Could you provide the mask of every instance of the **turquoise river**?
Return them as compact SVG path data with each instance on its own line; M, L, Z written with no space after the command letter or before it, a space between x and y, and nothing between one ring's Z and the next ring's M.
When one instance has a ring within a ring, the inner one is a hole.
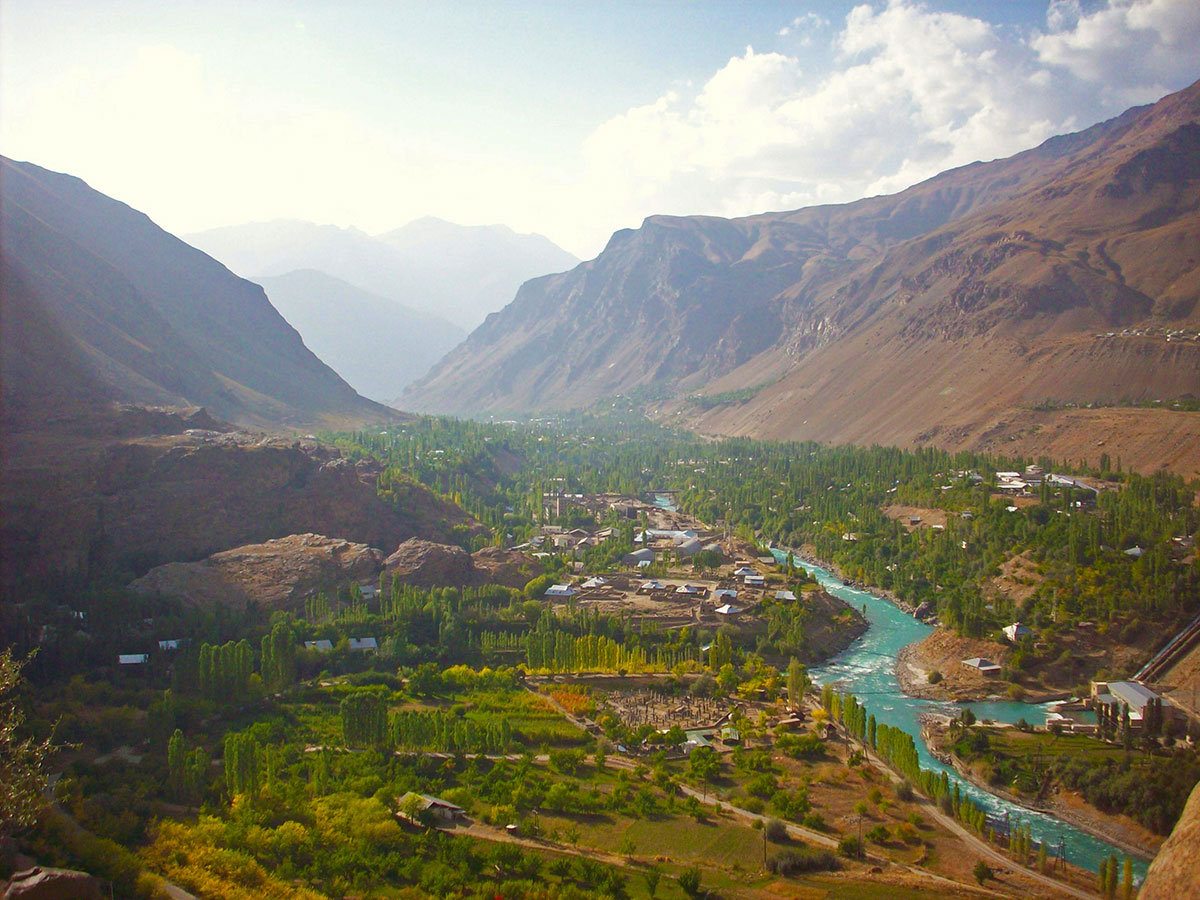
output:
M955 772L932 755L921 739L920 715L932 710L956 714L968 705L979 719L1016 724L1022 718L1034 724L1043 724L1046 716L1046 706L1006 701L993 701L964 704L939 704L906 696L901 689L894 671L899 650L930 635L932 627L910 616L888 600L845 585L830 572L796 558L796 563L810 571L827 591L865 613L871 627L844 652L810 673L817 684L833 683L838 690L855 694L879 722L904 729L916 738L922 766L938 772L946 771L954 781ZM1125 852L1052 816L1014 804L958 779L962 788L994 818L1008 818L1013 825L1029 825L1035 839L1045 842L1055 852L1063 845L1069 862L1096 871L1102 859L1113 853L1123 859ZM1134 858L1134 871L1139 879L1145 876L1146 863ZM781 563L786 557L786 550L771 551Z

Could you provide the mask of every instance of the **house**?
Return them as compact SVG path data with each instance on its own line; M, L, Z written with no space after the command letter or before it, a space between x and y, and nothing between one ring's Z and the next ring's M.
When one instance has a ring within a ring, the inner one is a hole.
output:
M725 726L720 733L720 738L723 743L730 744L740 743L741 739L739 731L732 726Z
M742 609L729 604L725 604L713 610L718 614L726 616L735 615L743 611Z
M729 588L721 588L713 591L713 600L733 600L737 599L738 594L737 590Z
M675 552L678 558L690 558L701 552L703 545L701 541L697 538L690 538L675 545Z
M586 590L590 590L606 586L608 583L606 579L597 576L590 578L581 585L582 589Z
M1025 638L1032 637L1033 633L1031 629L1019 622L1015 622L1002 628L1006 639L1014 644Z
M574 596L578 593L574 588L567 584L555 584L546 590L544 597L549 598L570 598Z
M977 672L985 677L994 677L999 675L1002 671L1002 667L996 663L986 658L976 657L962 660L963 667Z
M118 654L118 664L122 666L128 666L143 665L149 662L149 654L143 653L135 654Z
M183 639L168 639L157 641L159 649L165 651L169 650L173 651L179 649L183 643Z
M756 574L745 576L744 581L745 585L753 587L765 587L765 576Z
M320 652L329 652L333 650L333 645L331 641L327 639L320 639L313 641L304 641L304 648L307 650L312 650Z
M653 563L656 557L655 550L648 548L642 548L623 555L622 560L623 564L630 565L636 565L642 562Z
M665 583L655 580L651 580L642 583L638 589L637 593L642 594L650 594L656 592L666 591L668 587Z
M742 566L734 571L733 575L739 578L758 574L756 570L747 566Z
M705 588L689 584L684 584L676 587L675 594L698 597L703 597L706 592Z
M1135 546L1124 551L1125 555L1135 558L1139 558L1143 556L1145 552L1144 548L1135 545Z
M370 637L360 638L350 637L348 641L348 646L351 651L378 651L377 641L375 637Z
M777 590L775 593L775 600L780 601L795 601L798 599L793 592L789 590Z
M433 796L412 792L408 792L399 799L397 817L418 824L420 814L427 813L431 815L441 824L449 824L465 818L466 810L457 805Z

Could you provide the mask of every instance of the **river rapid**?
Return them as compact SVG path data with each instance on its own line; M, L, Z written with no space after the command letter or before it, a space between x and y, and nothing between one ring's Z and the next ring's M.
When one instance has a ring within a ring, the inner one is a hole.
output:
M934 631L932 627L910 616L888 600L848 586L825 569L794 557L795 563L813 574L825 590L864 613L871 626L847 649L824 665L809 670L816 684L832 683L838 690L855 694L879 722L903 729L915 737L922 767L945 773L994 818L1009 818L1013 826L1029 825L1035 840L1046 842L1053 857L1062 846L1070 863L1096 871L1103 859L1114 853L1122 859L1127 853L1051 815L1030 810L982 790L957 777L955 771L935 758L921 739L921 714L933 711L957 715L966 706L971 708L978 719L1014 724L1023 719L1038 726L1045 723L1048 705L1005 701L986 701L964 704L938 703L904 695L895 673L898 653L907 645L921 641ZM1148 864L1135 857L1134 872L1139 881L1144 876ZM773 549L772 553L781 564L786 558L787 550Z

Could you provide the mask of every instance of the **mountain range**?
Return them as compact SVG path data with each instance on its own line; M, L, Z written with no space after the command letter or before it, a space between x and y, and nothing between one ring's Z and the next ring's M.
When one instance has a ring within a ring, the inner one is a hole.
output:
M506 414L584 407L617 395L643 399L654 414L710 433L859 443L924 444L1081 458L1117 437L1134 465L1200 469L1200 416L1169 410L1172 402L1191 405L1200 393L1200 83L1159 101L1012 157L951 170L891 197L738 218L652 216L639 229L616 232L600 256L568 272L529 280L508 307L490 318L400 399L404 408L452 414ZM1160 400L1168 408L1147 410L1136 405Z
M295 330L277 313L260 286L239 278L215 260L159 228L143 214L88 187L82 180L5 158L1 162L0 235L4 250L0 276L3 316L3 396L6 427L38 426L61 415L87 415L97 404L114 401L173 406L202 406L225 420L255 427L339 427L397 417L393 410L363 398L307 348Z
M505 226L462 226L429 216L375 237L356 229L285 220L231 226L183 236L186 241L219 259L238 273L255 280L302 270L316 270L425 315L442 318L467 332L512 299L520 285L530 278L571 268L580 261L539 234L517 234Z
M307 346L364 396L386 403L393 403L406 385L425 374L434 363L466 337L466 332L444 319L419 313L315 269L301 269L277 276L257 278L277 310L302 335Z

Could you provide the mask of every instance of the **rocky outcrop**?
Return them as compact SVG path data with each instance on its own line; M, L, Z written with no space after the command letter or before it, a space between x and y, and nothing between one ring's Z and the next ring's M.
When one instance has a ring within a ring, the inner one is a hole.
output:
M1139 895L1139 900L1177 900L1181 898L1200 897L1200 860L1197 856L1197 849L1200 845L1200 784L1193 791L1178 822L1151 865Z
M36 867L13 874L3 895L3 900L101 900L100 881L85 872L57 868Z
M384 567L394 581L421 587L450 586L462 587L476 584L476 571L470 555L460 547L414 538L401 543L395 552L384 561Z
M365 545L315 534L298 534L257 544L242 546L215 554L199 562L171 563L155 568L130 585L137 592L178 598L195 605L210 607L221 605L241 607L253 602L263 610L302 611L303 600L322 589L329 595L348 583L369 584L376 581L384 559L383 552Z
M543 567L537 559L520 551L503 549L498 547L486 547L472 554L471 558L476 571L476 578L478 583L496 584L521 589L533 578L543 573Z
M1 553L6 581L21 576L87 576L101 570L130 571L136 576L169 562L197 561L217 552L295 534L314 533L380 548L393 547L415 534L438 542L450 539L456 527L468 530L479 527L461 509L406 478L390 477L381 497L379 465L369 460L353 461L317 441L194 428L113 438L114 419L108 416L85 432L70 429L6 434Z

